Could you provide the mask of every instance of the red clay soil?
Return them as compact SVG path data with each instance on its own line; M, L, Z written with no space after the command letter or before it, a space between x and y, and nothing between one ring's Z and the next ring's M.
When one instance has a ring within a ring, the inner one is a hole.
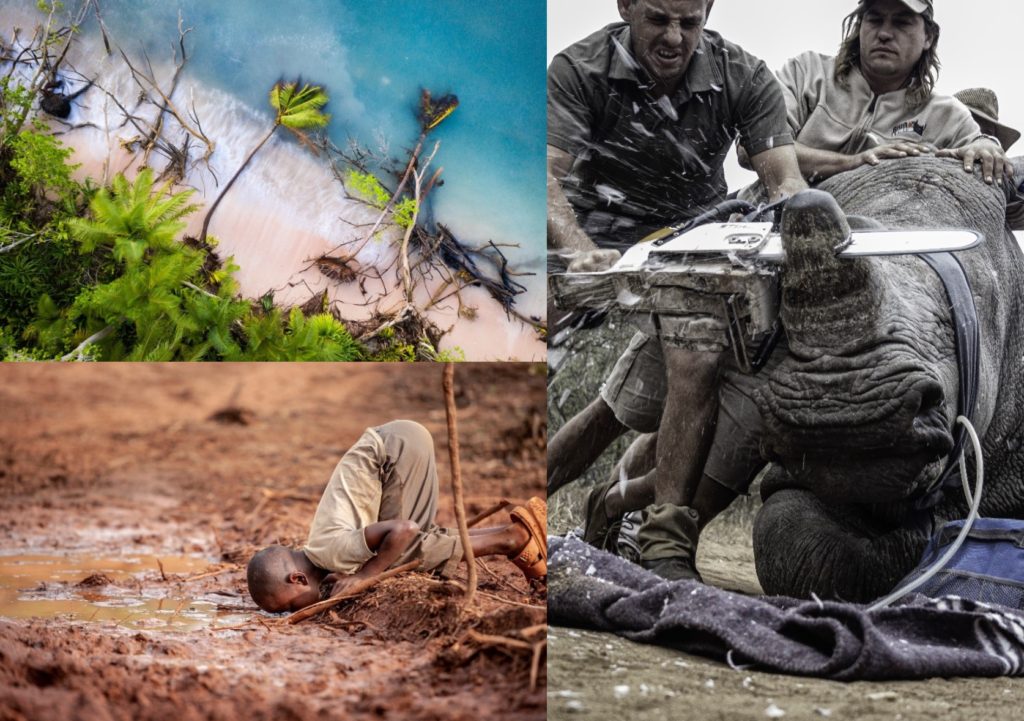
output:
M244 565L254 549L273 542L301 544L324 485L339 458L365 427L404 417L421 422L434 434L442 483L441 525L455 525L449 487L445 417L439 365L6 365L0 368L0 529L3 553L199 555L224 572L202 578L151 571L118 580L82 572L87 585L46 584L41 593L118 592L212 601L238 616L237 629L178 632L130 629L115 621L0 618L0 719L154 720L503 719L545 718L544 629L544 599L507 560L491 557L480 571L480 592L474 609L460 614L458 589L422 574L399 576L328 613L293 626L274 626L275 617L258 611L245 590ZM456 368L462 474L469 517L505 498L517 503L544 492L545 384L544 367L521 364L463 364ZM504 510L480 525L507 523Z

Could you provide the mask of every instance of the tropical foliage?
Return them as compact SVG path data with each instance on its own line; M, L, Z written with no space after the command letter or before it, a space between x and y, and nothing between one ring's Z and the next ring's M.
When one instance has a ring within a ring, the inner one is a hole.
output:
M210 207L204 220L199 240L205 242L212 217L225 196L256 155L280 127L284 127L292 132L302 143L313 148L305 131L326 127L331 117L320 110L328 103L328 97L321 87L304 84L299 88L300 81L288 82L275 83L269 94L270 105L275 111L275 118L271 128L247 156Z
M450 355L412 333L374 339L371 351L354 339L323 297L316 307L280 308L270 293L255 302L240 297L232 258L220 259L208 228L221 202L260 151L281 127L314 152L318 152L310 132L325 127L331 117L322 111L329 98L321 87L297 81L278 81L268 93L274 121L224 185L205 214L199 239L185 236L187 217L197 209L191 191L174 192L171 183L158 187L146 153L138 165L143 168L134 179L119 174L103 188L74 180L69 150L37 116L41 98L60 84L61 65L76 28L55 31L51 25L58 3L47 0L39 8L49 16L31 42L38 67L29 78L10 71L0 77L0 359L129 360L229 360L312 361L448 359ZM415 224L420 203L403 192L389 193L372 174L361 172L348 178L353 192L409 233ZM452 95L432 101L426 92L419 107L422 138L453 111L458 102ZM188 165L187 143L168 160ZM159 142L159 121L148 141ZM163 111L183 122L173 107ZM360 324L363 339L374 337ZM184 178L166 171L163 177Z
M278 308L267 309L238 298L232 260L223 265L215 261L212 248L194 241L178 242L177 237L185 227L184 218L196 207L188 203L192 192L170 193L168 187L154 188L152 171L146 169L132 182L119 175L108 189L97 191L90 204L91 217L73 219L69 225L82 253L102 256L115 268L109 281L84 288L67 308L61 308L46 294L37 303L37 318L28 331L45 353L75 357L155 361L186 360L359 360L362 351L341 323L326 313L306 318L298 308L284 316Z

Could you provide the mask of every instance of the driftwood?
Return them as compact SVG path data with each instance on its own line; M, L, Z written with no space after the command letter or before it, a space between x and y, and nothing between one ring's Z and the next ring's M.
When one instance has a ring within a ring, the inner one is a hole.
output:
M546 336L546 325L540 317L529 317L515 310L516 297L527 291L516 277L533 274L513 271L501 248L509 246L491 241L477 247L461 242L447 226L433 221L424 211L429 193L441 184L441 169L431 171L430 166L438 150L437 143L428 157L423 155L425 138L429 131L454 111L458 104L456 96L432 97L428 90L421 93L419 116L421 133L403 165L356 145L343 150L324 139L320 148L331 158L332 172L351 200L373 207L377 216L372 224L359 225L358 237L339 244L320 257L310 259L307 268L316 267L323 273L325 261L345 264L357 257L382 228L394 226L394 209L403 200L414 201L413 221L398 236L395 252L385 268L359 268L360 286L366 298L365 279L378 280L393 268L407 307L378 314L387 319L405 311L412 303L415 287L429 284L431 296L422 311L439 306L450 298L457 300L459 317L474 319L478 308L464 304L460 293L467 287L482 287L499 304L508 316L534 328L542 338ZM382 205L350 193L346 188L346 168L373 174L373 167L393 170L399 182ZM393 286L384 285L379 296L367 298L366 306L389 296Z
M446 225L437 223L437 234L432 235L423 230L420 235L420 242L426 246L436 245L439 256L446 265L457 273L464 273L466 277L465 285L477 285L484 288L501 306L507 312L513 308L516 296L524 292L526 288L512 278L514 274L508 270L508 261L497 245L491 242L481 248L472 248L460 242ZM486 263L492 266L495 275L487 273L481 267L480 263Z

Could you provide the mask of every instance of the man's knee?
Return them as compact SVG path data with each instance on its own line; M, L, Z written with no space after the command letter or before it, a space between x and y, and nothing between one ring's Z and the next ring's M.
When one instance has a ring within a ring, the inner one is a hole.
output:
M668 376L670 402L689 404L700 403L715 396L719 382L722 366L723 352L704 351L694 351L676 348L666 352L666 368Z

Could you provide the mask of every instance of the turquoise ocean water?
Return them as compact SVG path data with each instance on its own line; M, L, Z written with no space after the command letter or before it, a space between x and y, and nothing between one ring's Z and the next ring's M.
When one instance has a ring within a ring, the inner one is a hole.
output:
M192 32L189 43L194 50L187 71L199 82L227 92L270 117L266 93L277 79L300 76L307 82L323 85L331 96L329 135L341 146L351 137L373 148L384 138L394 156L403 157L418 136L415 108L421 86L438 94L453 92L460 96L460 108L433 132L430 139L442 142L434 167L443 166L446 184L435 193L432 209L435 219L471 234L470 241L518 242L523 246L514 257L541 270L545 239L544 152L545 3L541 0L467 2L463 0L290 0L281 3L264 0L101 0L104 19L113 36L130 52L143 48L155 58L168 58L180 14ZM0 14L4 6L33 7L29 0L0 0ZM86 32L95 31L95 21L86 24Z
M340 145L350 136L374 147L383 136L396 157L415 142L419 131L414 111L421 87L459 94L460 108L430 135L442 143L435 163L444 167L445 184L433 198L435 219L457 225L471 215L473 227L487 228L495 239L522 243L521 260L543 257L545 238L544 146L545 138L545 4L543 0L373 0L291 0L287 2L183 0L104 0L101 5L105 21L114 34L164 55L176 34L178 11L193 30L190 39L195 51L188 70L203 82L234 94L256 109L267 108L266 93L276 79L296 77L326 87L331 97L331 137Z

